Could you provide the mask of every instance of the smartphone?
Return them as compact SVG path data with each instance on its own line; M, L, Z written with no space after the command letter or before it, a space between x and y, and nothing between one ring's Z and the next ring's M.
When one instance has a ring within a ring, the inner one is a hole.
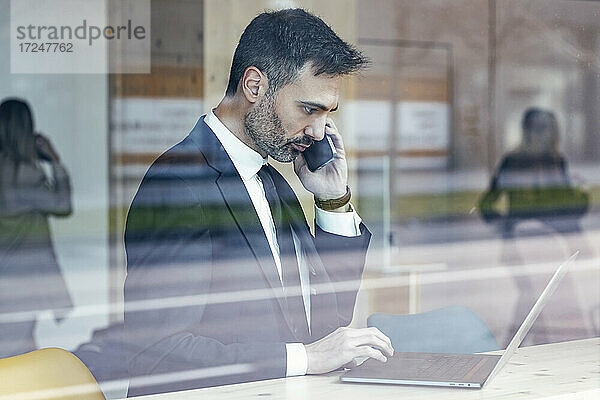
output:
M334 156L337 152L331 138L326 134L323 139L319 141L315 141L302 153L308 168L311 172L314 172L333 160Z

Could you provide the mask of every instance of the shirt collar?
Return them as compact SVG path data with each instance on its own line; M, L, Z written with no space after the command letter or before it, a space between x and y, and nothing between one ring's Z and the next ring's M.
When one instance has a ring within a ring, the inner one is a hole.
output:
M255 175L256 175L262 166L267 163L267 158L263 158L259 153L249 147L234 135L218 118L212 109L207 114L204 121L211 129L215 134L232 161L236 169L244 181L251 179Z

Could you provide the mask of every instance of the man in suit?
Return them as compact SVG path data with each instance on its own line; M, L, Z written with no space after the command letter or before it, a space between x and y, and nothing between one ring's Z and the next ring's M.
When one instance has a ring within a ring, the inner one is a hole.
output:
M351 329L346 327L351 321L370 235L351 205L343 140L329 114L337 109L342 77L363 67L367 61L359 52L339 38L322 20L303 10L295 9L260 14L246 28L235 51L226 95L217 107L202 117L184 140L160 156L145 175L129 211L125 236L128 270L125 286L125 320L126 354L131 377L129 396L297 375L325 373L341 367L359 357L372 357L384 362L393 352L389 339L375 328ZM281 162L294 162L294 169L306 189L314 194L316 206L315 238L311 234L299 202L289 184L267 162L267 156ZM301 154L313 141L322 139L326 133L338 149L333 161L313 173L309 170Z

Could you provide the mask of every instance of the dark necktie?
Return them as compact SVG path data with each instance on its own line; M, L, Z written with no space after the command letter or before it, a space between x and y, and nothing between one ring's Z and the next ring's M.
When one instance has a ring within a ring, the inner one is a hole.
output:
M270 207L273 220L276 230L278 244L281 246L279 239L282 221L281 208L280 200L276 190L268 164L264 164L258 172L258 176L259 176L262 182L266 197Z
M259 171L258 175L261 179L267 200L269 204L276 232L277 241L280 251L280 259L282 267L282 280L289 312L294 325L292 328L294 335L300 338L306 336L308 332L306 321L306 317L302 295L295 249L290 226L290 216L286 213L282 211L281 200L274 183L272 167L265 163Z

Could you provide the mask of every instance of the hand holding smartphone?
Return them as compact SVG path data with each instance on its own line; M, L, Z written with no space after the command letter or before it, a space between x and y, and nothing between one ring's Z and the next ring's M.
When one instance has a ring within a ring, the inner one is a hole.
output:
M314 140L314 135L312 144L301 153L302 157L297 157L294 163L294 170L304 187L315 196L315 200L326 200L339 199L343 197L348 193L347 180L347 166L342 139L332 119L328 118L326 122L324 135L322 140L318 141Z
M308 168L311 172L314 172L321 168L333 160L337 151L330 137L326 133L321 141L315 141L302 153Z

